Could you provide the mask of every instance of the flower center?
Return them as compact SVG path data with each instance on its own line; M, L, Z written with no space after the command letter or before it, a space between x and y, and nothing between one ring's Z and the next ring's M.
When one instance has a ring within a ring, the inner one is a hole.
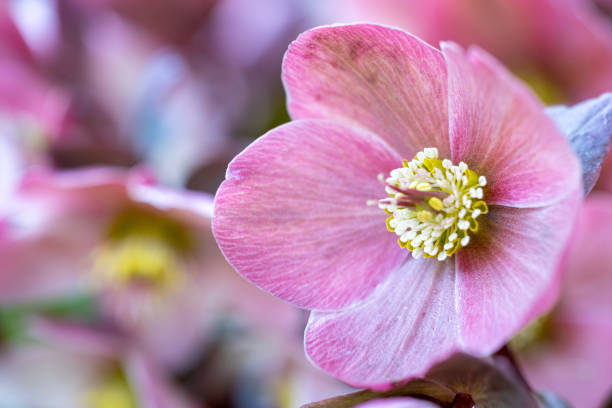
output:
M135 400L132 392L126 380L122 377L117 376L117 378L113 377L107 379L97 387L88 391L85 397L88 406L95 408L135 408L136 406Z
M378 200L378 206L391 215L387 220L387 228L398 235L398 242L401 247L411 251L413 257L436 257L439 261L443 261L470 242L470 234L478 231L479 225L476 220L479 216L488 212L488 208L483 199L483 188L486 184L486 178L469 169L463 161L456 165L447 159L439 159L437 148L426 148L410 161L404 160L403 167L391 171L390 176L384 181L389 198Z
M158 215L135 209L130 209L119 214L110 226L106 240L94 253L93 274L107 286L135 286L151 288L160 292L164 291L176 285L182 276L184 267L183 259L191 246L191 238L188 232L182 225Z

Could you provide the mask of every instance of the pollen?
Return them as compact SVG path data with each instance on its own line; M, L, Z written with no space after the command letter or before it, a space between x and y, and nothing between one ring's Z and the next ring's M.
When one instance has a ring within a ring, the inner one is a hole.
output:
M470 243L470 236L478 232L479 226L477 218L487 213L488 208L483 198L487 179L470 169L464 161L456 165L447 159L439 159L437 148L426 148L410 161L404 160L403 167L392 170L388 178L380 177L385 182L385 189L389 197L377 201L378 206L390 215L386 222L388 230L397 234L399 245L411 252L413 257L418 258L422 256L443 261Z

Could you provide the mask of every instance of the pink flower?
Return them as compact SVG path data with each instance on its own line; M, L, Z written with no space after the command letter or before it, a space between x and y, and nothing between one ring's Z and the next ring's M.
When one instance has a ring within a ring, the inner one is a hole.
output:
M609 394L612 381L612 354L609 347L612 342L612 326L610 319L612 312L612 258L608 236L612 228L612 194L595 192L585 200L575 231L572 246L567 256L565 279L560 301L550 313L538 319L521 332L513 342L529 382L537 388L550 390L566 398L573 406L588 407L599 407Z
M212 200L208 194L168 189L154 184L145 172L103 168L91 168L84 170L28 174L8 212L6 229L0 238L0 253L3 260L0 270L0 304L9 304L32 300L58 297L80 291L100 297L104 317L144 343L146 348L160 361L171 366L182 365L202 343L212 322L223 314L243 313L254 323L289 335L298 324L299 314L291 308L257 290L235 274L218 251L211 233Z
M559 258L568 239L582 190L578 161L534 95L490 56L476 47L465 52L454 43L443 43L441 52L402 31L373 25L319 27L302 34L292 45L285 56L283 77L293 122L270 131L233 160L216 197L213 232L226 258L243 276L265 290L300 307L313 310L305 334L306 351L312 361L331 374L355 386L380 386L425 373L430 366L459 350L485 356L498 348L522 325L549 307L556 293ZM367 203L377 199L386 212ZM380 173L386 180L386 189L377 178Z

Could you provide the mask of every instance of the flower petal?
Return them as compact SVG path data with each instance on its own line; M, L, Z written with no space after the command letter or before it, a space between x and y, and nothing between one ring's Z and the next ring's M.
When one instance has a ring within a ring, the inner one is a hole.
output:
M123 363L130 385L134 390L138 405L144 407L167 408L193 408L196 406L178 391L173 386L165 376L163 370L148 356L140 350L134 348L125 353L125 357Z
M173 218L183 221L186 225L193 226L197 226L201 229L210 231L210 222L212 218L213 210L213 199L209 194L190 190L173 189L161 186L138 182L130 182L127 187L129 196L134 202L148 205Z
M468 246L457 253L457 310L461 320L461 337L464 349L477 354L489 354L502 345L513 333L543 310L542 299L549 299L548 292L558 287L560 258L570 235L582 191L580 187L575 189L565 199L556 205L533 209L519 209L491 205L489 214L481 220L482 229Z
M612 331L608 328L597 327L589 324L562 322L555 329L561 338L552 343L546 344L530 353L524 353L518 354L519 362L529 383L538 389L549 390L559 395L572 404L566 406L585 407L603 407L605 399L609 395L612 378L610 371L612 364L612 355L610 351L610 344L612 336Z
M126 339L117 332L110 330L104 330L94 327L68 321L63 321L50 318L37 317L31 319L28 326L28 335L37 340L45 343L68 347L72 350L94 356L109 358L114 358L120 355L126 344Z
M227 176L216 195L213 232L224 255L239 273L258 286L280 298L302 307L317 309L338 309L365 298L407 254L396 244L396 237L385 228L385 215L378 207L365 205L367 200L376 199L386 194L376 175L389 172L401 162L389 147L373 134L324 121L305 120L292 122L271 131L250 146L230 163Z
M453 162L464 161L477 172L487 178L486 201L492 204L511 205L517 207L528 207L539 206L560 200L579 183L580 168L577 160L564 137L544 111L544 107L530 91L487 53L476 47L472 48L466 53L454 43L443 43L442 48L448 64L449 91L450 139Z
M411 398L404 397L402 398L389 398L379 399L373 400L355 407L359 408L435 408L439 406L428 401Z
M552 313L553 324L552 336L537 349L527 350L519 355L525 373L530 382L536 387L553 391L564 397L575 406L600 406L609 392L612 381L612 353L609 346L612 342L612 323L610 319L612 312L612 300L610 296L612 289L612 254L609 243L609 234L612 229L612 194L594 191L585 201L573 234L574 238L565 263L566 272L561 300Z
M456 345L459 327L455 311L455 274L453 261L440 262L430 259L410 260L393 273L366 301L351 308L340 312L312 312L305 333L305 349L312 361L328 373L351 385L378 389L400 380L422 375L434 364L444 359L457 350Z
M449 158L447 93L445 61L439 51L418 39L400 30L375 25L357 24L353 25L320 27L305 32L291 45L285 56L283 67L283 79L288 97L288 107L293 119L322 118L362 126L376 133L405 158L410 159L425 147L437 147L442 156Z
M580 159L582 167L583 182L585 195L589 193L598 179L602 164L608 152L612 135L612 93L605 93L599 97L582 102L571 107L559 106L554 106L547 109L547 113L555 122L559 128L567 138L573 150Z

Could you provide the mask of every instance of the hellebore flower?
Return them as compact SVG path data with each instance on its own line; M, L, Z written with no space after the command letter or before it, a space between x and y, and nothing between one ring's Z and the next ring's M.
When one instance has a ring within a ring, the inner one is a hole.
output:
M220 254L213 240L211 229L212 200L208 194L170 189L155 185L143 171L128 171L110 168L92 168L62 172L32 172L26 175L6 218L6 227L0 243L0 251L3 261L0 270L0 304L12 304L61 296L81 291L99 296L103 316L142 341L159 360L170 365L181 365L202 343L212 322L222 313L244 313L262 326L290 332L299 319L298 312L257 290L235 274Z
M599 407L611 391L612 377L612 354L609 347L612 342L612 326L609 319L612 314L612 256L607 236L612 229L612 194L594 191L585 201L577 223L572 244L567 256L565 278L560 300L551 312L537 319L520 332L510 343L518 358L530 383L539 389L547 389L559 394L575 406L586 407Z
M431 408L435 407L468 408L476 407L481 408L533 408L544 405L538 405L539 396L533 392L515 370L512 362L506 355L500 354L490 358L480 359L464 354L456 354L430 368L424 377L413 380L384 392L377 392L366 390L344 395L305 405L305 408L342 408L355 406L365 408L385 407L402 408Z
M582 192L578 160L535 96L490 56L476 47L465 52L454 43L443 43L441 52L403 31L372 25L318 27L299 36L285 55L283 78L288 96L288 107L294 121L270 131L233 160L215 199L213 232L224 255L240 274L266 291L300 307L312 310L305 333L306 352L315 364L351 385L376 387L423 374L435 363L460 350L485 356L496 350L520 327L549 307L556 293L559 258L569 237Z

